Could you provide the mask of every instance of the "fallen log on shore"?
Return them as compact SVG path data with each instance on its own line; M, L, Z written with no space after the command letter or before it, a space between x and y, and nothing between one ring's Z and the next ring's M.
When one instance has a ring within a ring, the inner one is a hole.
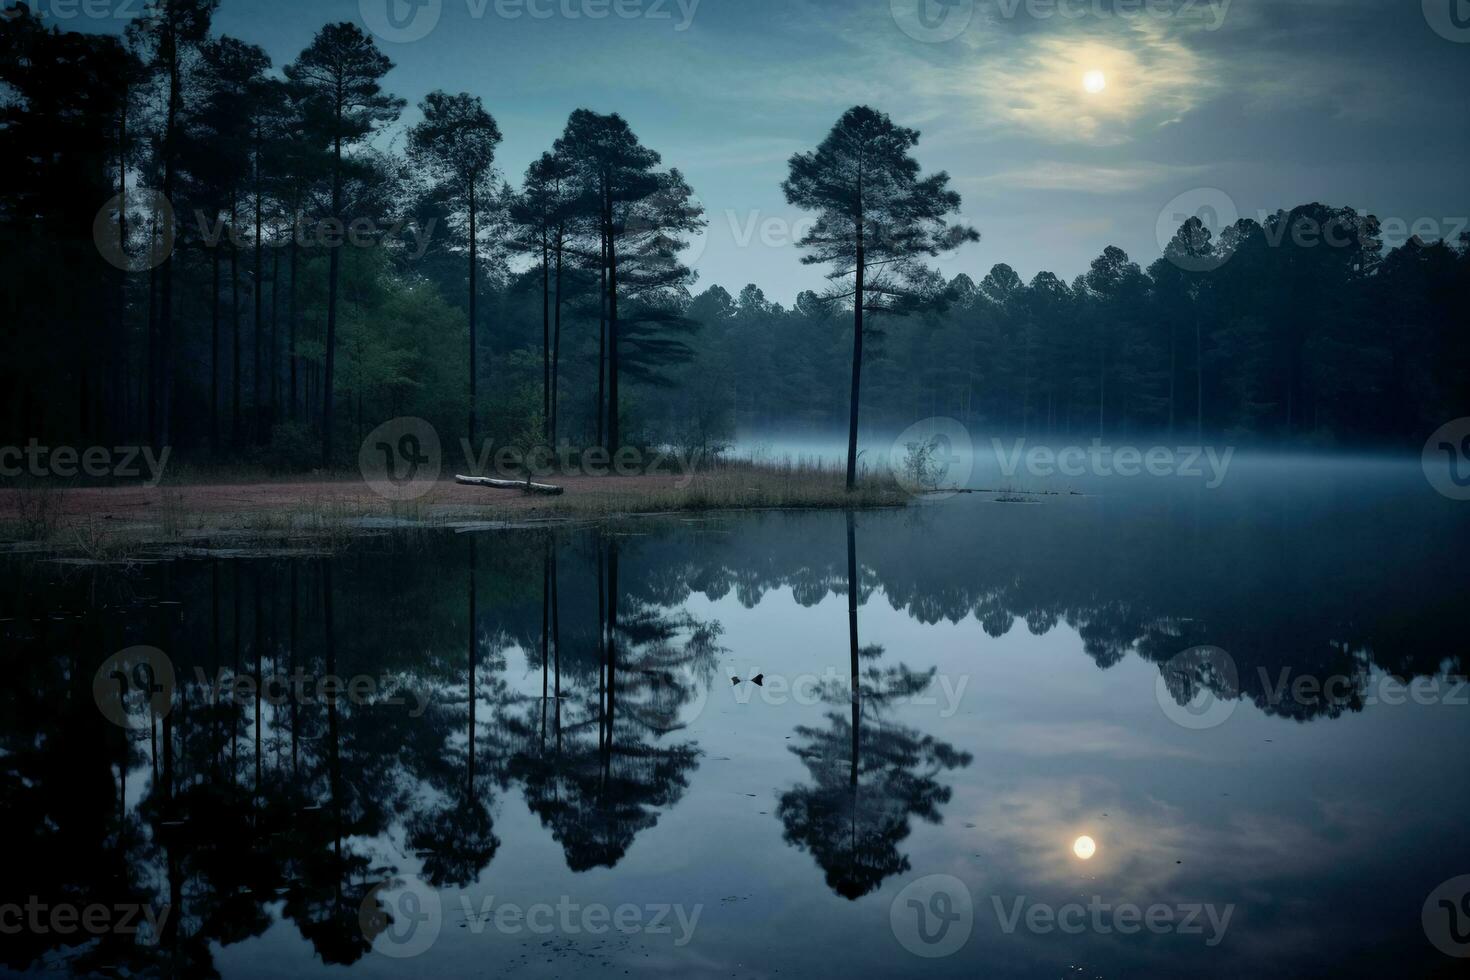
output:
M516 480L506 480L456 475L456 482L463 485L478 486L493 489L519 491L554 496L563 494L565 489L559 486Z

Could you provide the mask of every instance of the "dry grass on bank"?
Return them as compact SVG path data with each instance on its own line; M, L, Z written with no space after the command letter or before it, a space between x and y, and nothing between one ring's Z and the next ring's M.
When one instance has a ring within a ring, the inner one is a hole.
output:
M762 509L835 509L903 506L909 498L890 475L867 475L850 494L841 468L790 460L779 462L724 461L693 475L582 476L536 477L566 488L563 496L551 497L457 485L449 474L416 500L399 502L383 499L357 474L289 480L234 471L214 479L197 470L157 487L61 487L45 484L21 488L0 488L0 541L13 550L41 550L101 559L152 546L309 542L329 546L358 534L392 528L428 528L460 523L594 520L641 514Z

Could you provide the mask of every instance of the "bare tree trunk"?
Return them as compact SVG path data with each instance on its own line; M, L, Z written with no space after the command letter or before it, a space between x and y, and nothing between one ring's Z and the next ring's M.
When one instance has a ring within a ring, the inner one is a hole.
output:
M288 676L294 675L295 661L298 642L298 603L297 596L298 562L293 560L290 564L289 642L290 650L288 657ZM298 776L298 699L292 696L290 703L291 759L293 779Z
M1170 353L1169 402L1169 432L1172 438L1175 432L1176 424L1176 387L1177 365L1177 332L1171 319L1169 325Z
M151 441L155 435L157 424L157 399L156 395L158 380L157 319L159 269L155 266L149 270L145 361L147 369L139 374L138 385L138 396L140 408L145 407L146 427L142 440ZM156 247L158 215L155 209L151 217L149 229L149 249Z
M604 754L604 772L610 767L615 723L617 644L616 640L618 608L618 581L619 561L617 540L614 536L609 542L608 558L607 643L607 720L606 724L607 738Z
M600 446L604 445L604 421L607 327L607 248L606 231L604 230L601 243L600 268L600 305L598 370L596 420L596 444Z
M549 245L543 232L542 244L543 339L543 439L550 442L551 401L550 300L550 264Z
M255 444L263 442L261 431L263 300L262 203L259 182L259 135L257 122L256 146L257 150L254 165L255 199L253 315L252 428Z
M173 257L171 253L162 264L158 369L159 373L157 394L158 410L155 445L163 447L170 441L173 379L172 332ZM172 206L175 188L174 155L178 115L182 104L178 43L176 38L172 41L169 69L169 93L163 144L163 198ZM175 229L169 228L169 240L173 242Z
M615 454L620 447L619 390L619 336L617 284L617 255L612 223L612 207L610 194L606 194L606 220L608 231L608 444L609 452Z
M557 234L557 240L555 264L555 286L556 294L553 333L550 432L550 444L554 449L558 435L559 411L559 359L562 310L563 232L559 227Z
M333 455L333 416L336 332L341 243L337 242L330 245L328 296L325 347L325 364L322 382L322 467L327 468L331 466ZM332 217L341 221L342 173L341 132L342 122L342 109L340 95L335 118L337 133L334 140L334 159L332 189Z
M1196 440L1199 445L1203 446L1202 433L1203 399L1201 327L1199 315L1196 315L1195 322L1196 383L1197 405L1197 417Z
M213 456L218 458L220 454L219 433L219 364L220 342L219 334L220 318L220 243L216 242L211 251L212 278L211 283L211 381L210 388L211 406L210 410L211 448Z
M263 632L264 618L261 597L261 586L260 573L257 569L251 576L253 599L253 642L255 657L255 666L254 677L256 692L262 692L264 637ZM261 785L262 765L262 706L263 698L258 694L254 699L254 771L253 798L258 800Z
M472 447L476 438L477 392L477 253L477 203L475 189L471 183L469 194L469 345L468 360L469 382L468 437Z
M606 625L606 596L604 576L603 543L600 536L596 540L596 551L598 610L598 665L599 673L598 684L599 714L598 747L601 754L606 740L605 726L602 709L605 699Z
M232 399L231 418L232 448L239 449L241 441L241 408L240 404L241 386L240 364L241 356L239 275L237 233L237 195L232 191L231 198L230 253L232 304Z
M272 248L270 339L269 362L270 385L268 424L267 433L279 418L280 382L279 288L280 282L280 252L279 243Z
M858 582L855 549L855 519L852 511L848 510L846 514L848 600L849 637L850 655L851 747L850 785L856 788L858 781L859 760L860 700L860 678L858 620Z
M863 332L866 252L864 243L863 216L860 210L857 224L856 286L854 304L854 341L851 378L848 452L846 476L846 489L851 492L855 487L857 455L860 393L863 352Z
M112 432L118 433L120 420L125 417L126 385L125 339L127 331L127 299L128 273L119 269L117 281L116 312L117 323L113 339L116 346L112 358L113 375L111 396ZM129 87L124 83L121 95L121 108L119 120L118 168L119 190L119 245L125 249L127 245L126 181L127 152L127 130Z
M291 231L290 254L290 288L288 299L289 418L294 423L298 417L298 377L297 316L297 287L299 267L299 250L298 235L300 216L298 206L293 208L293 226Z
M473 795L475 775L476 721L477 707L476 676L477 666L476 583L477 547L475 536L470 534L469 539L468 614L468 704L467 793Z
M551 566L551 637L553 656L553 669L554 685L553 689L556 749L559 756L561 749L560 638L559 625L559 593L556 543L553 539L550 550Z

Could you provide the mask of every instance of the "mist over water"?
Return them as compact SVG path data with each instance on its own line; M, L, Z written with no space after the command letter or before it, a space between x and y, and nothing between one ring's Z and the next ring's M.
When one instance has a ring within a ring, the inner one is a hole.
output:
M1145 494L1197 487L1213 491L1284 491L1308 487L1347 491L1397 484L1406 489L1424 485L1420 456L1405 451L1276 449L1162 434L1113 439L1042 437L963 430L963 439L950 438L948 425L940 451L939 489L1011 490L1041 493ZM807 462L840 469L847 463L846 434L741 433L728 451L733 457L780 462ZM909 445L933 433L935 427L921 423L919 432L892 429L863 431L859 439L859 467L871 472L903 472Z

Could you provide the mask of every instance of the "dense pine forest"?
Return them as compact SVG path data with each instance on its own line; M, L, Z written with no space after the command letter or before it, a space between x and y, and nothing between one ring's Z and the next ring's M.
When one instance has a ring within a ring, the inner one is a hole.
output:
M802 293L790 307L768 300L757 283L733 293L703 281L684 251L710 221L682 173L636 137L636 120L580 109L524 175L498 169L496 106L472 94L428 93L409 126L405 101L381 85L392 61L354 24L327 24L292 63L274 66L261 48L213 29L217 0L168 0L115 36L57 31L18 6L0 23L0 146L7 187L0 208L5 319L0 331L0 443L167 444L188 460L250 462L288 471L351 463L364 433L394 415L428 418L445 438L576 445L723 445L740 433L845 432L858 385L852 363L858 339L863 426L898 428L926 415L950 415L987 434L1119 438L1146 432L1265 445L1414 446L1445 420L1470 414L1470 342L1462 325L1470 271L1470 237L1385 249L1375 216L1314 202L1211 232L1197 217L1185 221L1162 257L1145 267L1111 245L1072 281L1045 271L1026 282L1004 263L979 276L924 262L976 238L976 230L946 223L959 204L943 173L921 178L907 153L918 137L871 109L851 109L819 148L792 159L787 201L820 217L792 259L830 267L832 291ZM892 150L890 183L902 189L856 220L856 240L841 237L846 201L831 185L859 131Z

